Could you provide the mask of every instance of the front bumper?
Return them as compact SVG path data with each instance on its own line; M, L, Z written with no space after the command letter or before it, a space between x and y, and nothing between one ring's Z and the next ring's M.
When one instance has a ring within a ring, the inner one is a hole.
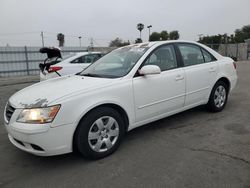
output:
M31 124L19 123L13 120L8 123L8 125L5 121L5 126L8 133L9 140L13 145L22 150L36 155L43 156L49 156L62 154L72 152L73 137L75 124L66 124L55 127L51 127L50 124Z

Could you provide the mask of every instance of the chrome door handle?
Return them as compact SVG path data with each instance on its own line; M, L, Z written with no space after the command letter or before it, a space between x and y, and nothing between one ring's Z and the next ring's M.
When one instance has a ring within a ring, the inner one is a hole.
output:
M181 75L177 75L175 79L177 81L185 79L183 78L185 77Z

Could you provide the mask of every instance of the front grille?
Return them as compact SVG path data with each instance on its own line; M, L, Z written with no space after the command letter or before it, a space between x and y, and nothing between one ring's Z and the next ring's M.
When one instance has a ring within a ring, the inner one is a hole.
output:
M5 116L7 121L9 122L15 110L15 108L13 107L8 103L6 107Z

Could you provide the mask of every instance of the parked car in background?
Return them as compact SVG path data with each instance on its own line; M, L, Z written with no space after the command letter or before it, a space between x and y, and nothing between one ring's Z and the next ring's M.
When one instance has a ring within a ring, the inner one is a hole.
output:
M83 156L93 159L98 159L109 155L117 149L121 142L125 132L140 126L200 105L206 105L208 109L214 112L222 111L227 103L229 94L235 86L237 81L236 66L232 59L221 55L204 45L198 43L185 41L163 41L129 45L115 50L101 58L77 75L69 75L35 84L16 93L9 100L4 111L5 125L10 141L17 147L24 151L43 156L63 154L74 150L80 152Z
M59 62L50 66L48 70L44 69L40 71L40 81L46 80L48 79L66 75L71 74L75 74L82 71L83 70L91 64L100 58L104 55L104 53L98 52L79 52L81 53L77 53L69 55L62 59L63 60Z

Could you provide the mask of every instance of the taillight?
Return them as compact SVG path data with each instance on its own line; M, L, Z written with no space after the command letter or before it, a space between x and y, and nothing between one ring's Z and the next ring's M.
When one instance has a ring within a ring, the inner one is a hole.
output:
M235 69L237 68L236 63L237 62L233 62L233 65Z
M62 69L62 67L58 66L51 66L48 71L49 73L58 71Z

